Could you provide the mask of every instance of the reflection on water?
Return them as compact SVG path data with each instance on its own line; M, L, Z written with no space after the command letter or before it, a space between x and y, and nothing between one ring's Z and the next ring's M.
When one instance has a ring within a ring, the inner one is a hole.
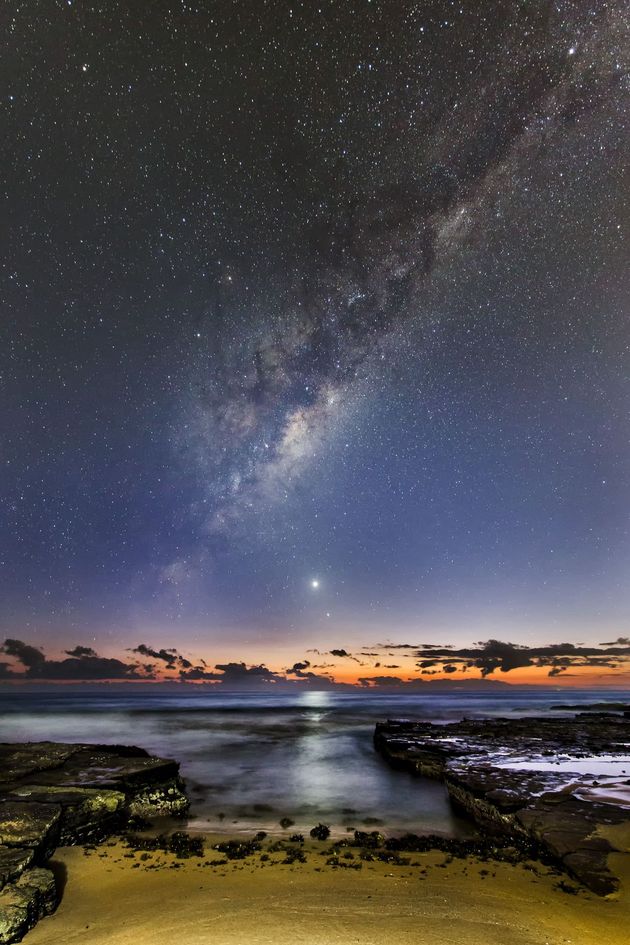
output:
M463 693L453 696L380 696L311 692L294 695L188 692L137 691L110 686L28 693L0 692L0 741L51 740L77 742L135 744L157 754L179 760L192 799L191 826L215 830L276 829L282 816L295 820L295 830L305 831L320 819L338 828L383 825L387 829L465 835L471 828L453 815L442 785L389 768L374 751L372 741L374 722L387 717L407 717L446 722L455 718L539 711L558 699L558 693L501 693L500 697ZM577 697L588 701L594 694L583 692Z

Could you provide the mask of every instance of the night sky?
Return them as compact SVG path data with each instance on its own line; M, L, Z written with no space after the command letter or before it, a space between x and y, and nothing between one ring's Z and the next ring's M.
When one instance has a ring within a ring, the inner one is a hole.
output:
M7 2L0 60L2 125L2 320L0 326L0 633L57 657L79 644L73 659L134 659L131 648L178 648L173 673L234 661L286 669L298 660L340 679L383 673L407 679L410 668L375 643L402 644L455 646L496 639L529 647L630 642L630 490L627 158L628 60L627 8L622 2L400 2L393 0L101 3ZM157 655L135 674L162 672L168 661ZM5 644L9 668L21 652Z

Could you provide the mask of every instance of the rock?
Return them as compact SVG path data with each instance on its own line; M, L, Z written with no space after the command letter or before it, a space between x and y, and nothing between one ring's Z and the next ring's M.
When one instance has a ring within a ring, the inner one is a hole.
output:
M238 859L243 859L261 850L261 843L255 840L229 840L215 844L214 848L225 855L229 860Z
M0 893L0 945L17 942L34 926L39 919L54 912L58 902L58 897L54 877L50 870L43 868L34 868L23 873L16 882L5 886Z
M355 830L353 845L361 846L366 849L373 849L379 847L384 843L385 839L383 835L376 831L367 832Z
M26 778L32 773L58 767L76 751L76 746L64 744L47 742L38 743L0 744L0 788L5 783L9 783Z
M189 807L189 802L182 788L181 778L173 778L168 782L147 790L138 792L130 800L128 806L128 813L134 817L149 818L159 815L177 817L184 815Z
M31 865L34 859L34 853L32 849L28 848L11 848L4 846L0 846L0 890L8 883L17 879L23 871Z
M111 832L126 818L126 797L122 792L69 786L63 787L32 785L24 785L5 795L10 800L17 799L42 806L55 805L60 814L59 845L72 845L78 842L97 840Z
M61 813L58 806L47 804L33 804L10 801L0 804L0 844L12 847L28 848L43 857L49 856L56 846L59 835L59 824Z
M189 804L176 762L151 756L141 748L111 745L71 745L44 742L19 744L0 744L0 944L16 942L43 916L55 909L57 898L53 874L42 866L57 845L99 840L130 822L158 815L182 816ZM169 840L169 849L179 856L200 855L201 839L175 832Z
M185 813L189 805L176 762L150 756L142 749L128 746L90 745L64 745L56 743L34 743L15 745L0 745L0 803L18 801L57 806L61 809L60 830L63 843L74 843L103 836L115 829L130 816L148 817L160 815L179 816Z
M139 837L135 835L127 835L126 839L128 847L136 852L141 851L154 851L158 850L173 853L181 859L188 858L192 856L200 857L204 855L203 837L192 835L182 831L177 831L169 835L160 835L156 837Z
M616 891L619 882L608 867L608 855L616 850L612 843L596 835L599 826L626 823L630 820L630 793L617 776L598 773L595 791L592 773L582 774L584 759L619 758L618 768L623 772L630 742L630 721L615 713L582 713L572 718L532 718L469 720L443 725L394 719L376 726L375 745L391 765L444 781L453 804L474 819L487 837L510 838L525 850L535 850L601 896Z

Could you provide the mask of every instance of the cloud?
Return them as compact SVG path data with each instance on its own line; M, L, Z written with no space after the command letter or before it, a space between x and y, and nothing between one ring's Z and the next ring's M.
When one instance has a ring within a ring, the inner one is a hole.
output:
M4 677L26 680L66 680L70 681L109 680L135 680L148 678L146 671L139 673L137 664L125 663L117 659L100 657L89 647L76 647L80 655L61 660L48 660L41 651L19 640L6 639L0 651L15 658L24 667L24 672L19 673L9 670L4 673Z
M398 677L394 676L374 676L372 677L360 677L358 680L358 684L365 688L387 688L400 687L406 685L405 681ZM422 681L418 680L416 681L419 683Z
M294 663L292 667L284 671L288 675L293 675L300 678L308 678L317 675L311 672L306 672L312 664L307 660Z
M255 665L248 667L242 662L232 662L225 664L217 664L215 668L223 674L223 679L227 679L231 680L256 677L267 680L280 678L275 673L263 664Z
M202 681L215 682L227 688L256 688L260 686L266 686L284 681L284 677L271 670L263 664L248 666L243 662L232 662L224 664L217 664L214 671L210 671L199 666L180 670L179 676L181 681Z
M176 648L161 649L157 650L144 644L140 644L133 648L129 651L143 656L162 661L166 664L165 668L171 670L180 667L184 669L188 669L192 668L192 662L179 654Z
M179 672L179 678L181 682L195 682L199 681L214 682L218 682L223 679L223 675L206 670L203 666L195 666L188 669L181 669Z
M382 643L377 643L372 646L378 649L385 649L389 650L396 649L410 649L414 650L423 645L420 644L410 644L404 643L400 644Z
M76 645L72 650L68 650L64 651L68 656L76 658L91 657L96 657L97 654L93 648L79 645Z
M45 657L42 651L17 639L6 638L2 647L0 647L0 651L15 658L29 670L36 671L38 667L42 666L45 661Z
M613 668L621 663L630 662L630 646L603 644L607 648L577 646L570 643L562 643L539 646L522 645L492 639L478 643L471 647L456 649L449 647L439 648L432 646L419 649L416 653L419 668L426 674L434 670L450 674L458 669L462 671L474 668L480 669L483 678L497 672L508 673L514 670L529 667L549 667L555 670L554 677L570 667ZM625 640L621 637L618 642L625 645Z
M482 683L495 673L508 674L521 668L546 669L548 678L568 678L576 675L576 670L589 669L604 677L604 670L617 670L619 675L630 668L630 646L623 637L614 643L591 647L566 642L539 646L524 645L492 639L461 648L430 646L415 651L418 676L409 679L388 675L361 676L357 684L359 688L417 688L422 686L424 677L470 674L468 683ZM198 682L238 689L251 689L275 687L289 691L311 687L352 691L354 684L337 683L331 675L314 672L334 667L327 663L313 666L307 658L297 661L282 671L271 670L265 663L249 665L244 662L228 662L209 667L205 660L199 660L194 664L179 653L175 647L155 649L145 644L138 644L131 652L156 661L162 669L178 675L166 677L184 683ZM79 645L66 651L67 659L51 660L38 648L14 638L7 638L0 650L20 665L0 661L0 677L4 680L159 680L155 662L127 662L118 659L100 657L91 647ZM329 651L337 658L359 661L344 648ZM393 669L400 668L397 664L382 664L379 660L373 668ZM430 681L436 685L448 682L444 679ZM469 673L477 669L482 680Z

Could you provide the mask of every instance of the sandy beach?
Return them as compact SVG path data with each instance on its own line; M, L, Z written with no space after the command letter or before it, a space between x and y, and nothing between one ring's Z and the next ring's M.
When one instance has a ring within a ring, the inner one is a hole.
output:
M185 945L289 945L293 943L382 945L389 942L405 945L555 945L626 945L630 895L630 854L615 854L613 867L622 880L621 892L605 900L579 888L565 878L537 864L512 865L468 859L449 862L443 853L411 854L409 866L398 866L377 862L363 863L361 870L332 868L321 853L329 844L306 844L306 862L280 866L281 854L262 863L258 855L223 866L203 865L214 857L208 838L207 857L181 860L162 852L143 860L118 841L85 853L80 847L58 849L53 862L58 876L66 879L63 899L56 914L42 921L26 938L27 945L79 945L153 945L158 942ZM561 882L575 891L563 891Z

